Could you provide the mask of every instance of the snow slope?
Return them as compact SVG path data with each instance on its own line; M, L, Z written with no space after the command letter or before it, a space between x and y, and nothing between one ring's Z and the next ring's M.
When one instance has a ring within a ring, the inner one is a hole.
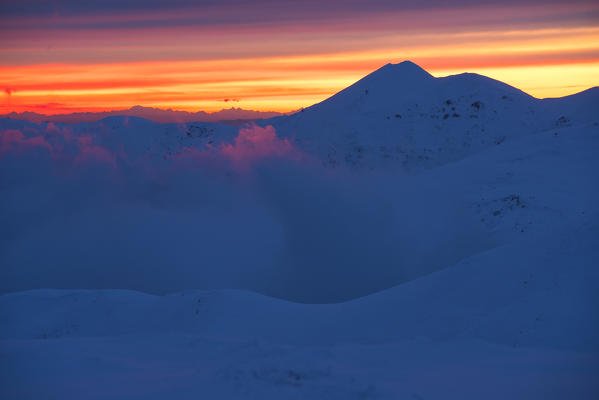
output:
M470 258L451 268L374 295L344 303L329 305L301 305L240 291L189 292L159 297L124 291L31 291L0 296L0 319L4 327L0 350L4 364L2 388L9 398L154 398L175 397L368 399L373 398L505 398L594 399L599 388L594 378L599 371L598 323L596 310L598 275L596 267L598 224L542 238L550 250L525 241Z
M278 399L433 399L438 398L507 399L596 399L599 368L599 178L598 89L563 98L538 100L504 84L472 74L436 79L412 63L386 66L329 99L302 112L243 131L215 124L156 124L141 119L114 117L90 124L35 124L11 120L0 120L0 219L5 227L0 235L0 289L0 305L0 392L2 398L97 399L229 398Z

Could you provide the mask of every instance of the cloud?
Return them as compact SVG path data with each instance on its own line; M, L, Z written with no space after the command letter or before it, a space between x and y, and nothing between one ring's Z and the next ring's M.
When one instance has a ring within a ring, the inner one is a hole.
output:
M281 139L277 137L275 129L271 126L261 127L253 124L252 126L240 129L238 135L232 144L223 144L220 149L221 154L231 161L233 168L239 171L248 169L250 165L259 160L272 157L278 157L296 160L301 159L301 152L297 149L285 138Z
M365 295L445 266L440 260L450 264L469 252L489 245L462 213L452 187L438 182L428 185L373 172L360 174L339 168L330 171L301 152L289 139L279 137L272 126L250 126L242 129L226 143L203 149L188 147L172 157L160 158L161 142L154 142L146 152L138 152L140 140L153 134L146 120L137 133L134 121L118 134L106 127L106 122L87 125L79 132L58 124L34 124L17 121L3 122L14 126L0 131L0 266L0 292L46 287L63 288L122 288L161 294L190 289L243 288L295 301L312 302L334 302ZM454 243L468 243L466 250ZM443 196L445 202L432 201Z
M19 130L10 129L3 132L0 136L0 156L1 156L7 153L21 153L27 151L41 148L52 151L51 146L47 143L43 137L39 136L28 138Z
M100 164L108 166L113 169L117 168L116 156L113 152L95 143L91 135L76 135L66 127L58 127L51 122L38 129L30 128L21 130L9 129L0 132L0 157L12 156L21 157L31 157L43 151L49 155L53 165L44 167L56 168L59 164L74 171L88 164ZM34 153L24 155L23 153Z
M8 129L0 132L0 155L10 153L17 154L42 148L48 152L53 160L70 164L69 168L77 168L86 163L103 163L114 169L121 167L134 168L146 158L147 154L131 154L111 148L102 142L103 134L75 133L66 125L58 125L51 122L39 125L32 125L24 129L27 134L15 129ZM218 146L201 149L193 147L185 147L168 158L175 162L189 160L218 169L228 169L241 173L249 171L253 165L263 160L281 158L297 161L306 156L285 138L279 138L272 126L261 127L256 124L241 128L231 143L222 143ZM122 123L126 129L129 125L129 121L126 117Z

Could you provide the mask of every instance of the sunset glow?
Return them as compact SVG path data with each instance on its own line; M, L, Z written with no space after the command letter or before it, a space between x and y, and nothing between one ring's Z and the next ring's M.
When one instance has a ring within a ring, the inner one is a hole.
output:
M529 2L486 3L474 7L467 2L460 8L443 9L442 2L424 2L421 7L391 6L384 2L365 11L355 2L349 1L342 11L327 9L315 16L288 2L258 2L251 6L242 2L233 11L217 5L198 7L183 3L166 10L158 3L140 9L135 2L125 2L121 13L115 14L99 7L77 8L67 13L63 8L20 9L7 6L0 24L0 84L2 88L0 113L31 111L47 114L118 109L139 105L193 111L213 111L229 107L287 112L319 102L388 62L413 61L437 76L466 72L475 72L501 80L540 98L569 95L597 85L599 81L599 5L592 2L559 3Z

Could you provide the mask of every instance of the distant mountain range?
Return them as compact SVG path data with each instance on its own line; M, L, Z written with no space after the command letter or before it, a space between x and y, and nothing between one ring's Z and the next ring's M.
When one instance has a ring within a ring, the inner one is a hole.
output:
M275 117L285 114L273 111L262 111L246 110L238 108L223 109L219 111L210 113L202 111L195 112L191 112L168 109L163 109L136 105L128 109L99 112L81 112L65 114L48 115L32 112L12 113L0 115L0 118L7 118L37 122L73 123L86 122L93 122L111 116L128 116L144 118L159 123L215 122L231 125L242 125L248 122Z

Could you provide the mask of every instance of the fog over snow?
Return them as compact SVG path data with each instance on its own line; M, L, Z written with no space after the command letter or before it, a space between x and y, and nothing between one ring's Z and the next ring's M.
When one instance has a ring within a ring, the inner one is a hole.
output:
M302 302L335 302L369 294L457 261L459 257L491 246L495 239L486 237L466 210L456 204L457 189L383 172L356 174L345 168L332 170L293 144L292 140L277 137L272 125L225 130L231 142L196 140L194 127L200 136L214 128L206 126L155 126L144 120L114 117L94 126L82 125L26 124L20 129L3 130L1 157L4 187L2 218L5 228L2 240L2 291L49 287L64 288L121 288L161 294L192 288L241 288ZM447 197L441 205L433 200L442 194ZM467 241L466 249L451 244Z

